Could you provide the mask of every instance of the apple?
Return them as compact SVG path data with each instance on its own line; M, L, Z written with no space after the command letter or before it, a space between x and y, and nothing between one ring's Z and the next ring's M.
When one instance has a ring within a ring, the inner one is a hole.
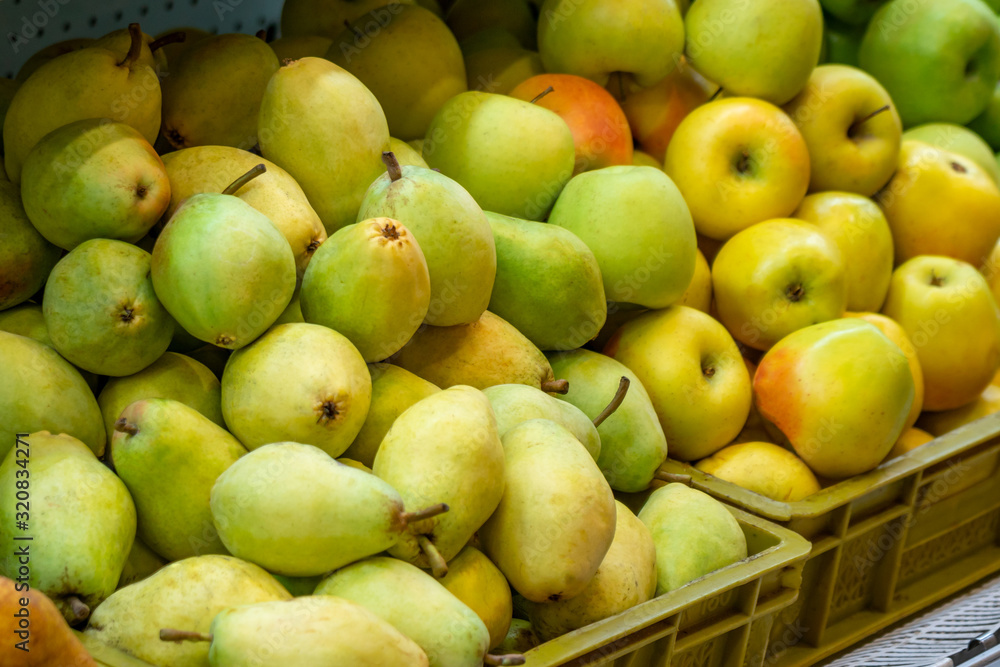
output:
M680 123L667 149L664 169L677 185L689 205L698 233L714 239L725 240L759 221L789 216L805 196L809 184L810 158L805 141L792 120L780 108L761 100L746 98L729 98L710 102L695 109Z
M870 20L877 10L886 0L820 0L823 9L831 16L838 20L850 25L864 25Z
M919 428L911 427L903 432L886 457L886 461L899 457L934 439L933 435Z
M633 75L640 86L651 86L671 72L684 47L684 21L675 0L545 0L540 10L537 35L539 51L546 70L550 72L575 74L590 79L603 86L612 72L627 72Z
M847 285L847 309L857 311L879 311L884 301L893 269L893 241L891 231L883 213L873 201L863 196L845 192L821 192L807 196L792 216L814 224L836 243L842 254L845 265Z
M978 133L990 146L993 151L1000 151L1000 83L994 89L986 109L978 116L968 123L968 127Z
M817 0L770 0L766 2L742 0L698 0L691 5L684 19L686 35L685 54L694 68L709 79L717 83L730 95L755 97L780 105L786 103L803 88L813 68L817 65L823 40L821 8Z
M633 142L630 127L623 111L609 92L589 79L569 74L540 74L520 83L508 95L530 102L553 111L565 120L573 135L576 152L575 173L617 165L628 165L632 164ZM551 92L544 92L551 87Z
M990 176L973 161L959 154L937 148L921 141L905 140L901 146L898 169L889 183L875 198L885 215L893 235L895 260L898 265L916 256L933 254L953 257L978 266L986 260L1000 236L1000 189Z
M448 10L446 16L447 25L459 40L472 35L484 29L490 29L498 27L508 30L525 49L534 49L536 45L536 24L531 8L526 0L495 0L491 2L483 2L479 0L456 0Z
M819 475L836 480L872 470L884 459L903 431L914 399L914 383L903 352L874 325L855 319L837 319L802 328L781 340L764 355L754 377L753 387L757 407L762 417L778 428L801 458Z
M750 377L736 344L722 325L708 315L686 306L672 306L666 309L647 312L623 325L607 343L604 352L625 365L636 374L647 391L667 438L672 458L687 461L701 459L717 451L733 440L746 422L751 403Z
M429 126L422 149L422 156L431 168L436 168L463 186L485 210L536 221L544 219L574 171L575 147L571 130L561 117L548 109L506 96L476 91L469 91L455 96L443 105Z
M905 127L931 122L968 123L985 110L1000 76L1000 25L995 14L980 0L892 0L879 9L869 23L859 51L859 64L883 84L896 104Z
M949 257L927 255L913 258L900 266L894 271L883 313L900 324L916 348L924 378L924 411L937 411L954 409L974 401L990 383L1000 366L1000 313L985 278L969 264Z
M1000 240L998 240L991 252L986 262L981 266L980 270L986 279L989 285L995 300L1000 304Z
M738 341L756 350L767 350L784 337L801 328L817 323L842 317L846 309L847 285L844 259L836 243L813 225L799 220L776 219L755 225L730 238L718 253L712 267L713 292L719 319Z
M773 443L757 441L749 441L728 445L711 456L698 462L696 468L715 477L722 479L779 502L797 502L819 491L821 487L812 470L793 453Z
M1000 411L1000 387L990 384L983 391L980 396L970 403L961 407L946 411L925 413L918 422L919 427L935 436L939 436L986 416Z
M902 136L903 140L911 139L923 142L947 151L962 155L979 165L996 183L1000 184L1000 170L994 152L986 141L975 132L968 128L950 123L928 123L908 129Z
M676 304L694 308L702 312L709 313L712 301L712 286L710 268L705 256L700 250L696 250L696 257L694 275L687 289Z
M838 190L871 196L887 183L896 169L902 130L900 118L887 92L874 78L859 69L844 65L822 65L813 71L805 88L784 107L802 134L811 158L810 191Z

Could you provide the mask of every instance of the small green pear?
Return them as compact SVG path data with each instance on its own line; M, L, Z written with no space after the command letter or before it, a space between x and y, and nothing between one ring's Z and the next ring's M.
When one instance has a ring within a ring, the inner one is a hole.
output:
M718 569L737 562L747 557L747 541L739 523L724 505L705 493L678 483L671 483L657 489L651 494L638 514L638 518L648 527L656 547L657 595L661 595Z
M11 333L27 337L54 348L45 323L42 305L28 302L0 312L0 331Z
M97 374L118 377L136 374L156 361L167 349L173 335L174 321L157 297L150 277L151 255L131 244L116 240L92 239L76 247L56 264L48 279L42 305L47 329L57 351L74 365Z
M160 628L183 628L199 632L208 632L214 618L226 608L270 601L289 600L292 596L273 577L260 567L230 556L218 555L205 555L185 559L171 563L141 581L119 589L97 608L91 616L85 635L153 665L176 667L205 667L210 664L208 644L163 642L159 638Z
M304 321L326 326L346 336L369 363L384 360L397 352L412 336L424 321L430 301L430 280L423 252L410 231L401 222L388 218L374 218L341 228L320 247L305 274L299 295Z
M52 348L31 338L0 331L0 368L4 368L4 382L0 383L0 456L4 456L13 446L16 433L32 433L45 430L55 433L65 433L82 441L99 457L105 451L106 435L97 401L82 375Z
M60 249L46 240L32 224L23 207L19 187L9 182L0 180L0 311L26 301L40 289L61 255Z
M290 323L273 327L251 345L234 352L227 363L222 379L222 411L229 428L249 450L268 443L287 440L317 446L333 457L341 455L359 433L369 410L371 398L371 379L363 359L357 350L342 334L321 325L305 323Z
M389 151L393 153L401 167L410 166L425 168L429 168L418 150L410 144L394 137L390 137L390 146ZM421 137L418 141L422 141Z
M370 409L361 430L343 455L356 460L369 468L372 466L377 452L386 434L399 415L418 401L440 390L437 386L400 367L385 363L368 365L372 381L372 395Z
M136 537L126 559L117 585L116 590L146 578L166 565L168 561L155 552Z
M579 441L562 426L550 420L534 419L522 423L507 432L504 438L506 489L498 509L479 531L482 548L524 598L536 602L553 602L574 597L584 591L609 550L615 534L616 510L613 494L597 465Z
M511 625L513 609L511 592L507 580L497 567L479 550L470 545L463 548L461 552L450 561L447 575L440 580L441 584L477 614L489 630L491 649L503 642Z
M388 549L390 554L421 567L431 567L440 578L447 570L444 563L455 556L496 509L504 492L504 454L492 408L485 394L471 387L458 385L432 394L410 407L397 418L381 443L372 466L374 474L398 490L407 507L421 507L440 502L447 503L451 511L426 521L411 524L398 542Z

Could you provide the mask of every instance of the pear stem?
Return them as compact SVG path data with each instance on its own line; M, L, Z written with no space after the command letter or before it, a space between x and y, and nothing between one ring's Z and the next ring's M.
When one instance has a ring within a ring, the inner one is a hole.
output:
M681 483L690 486L692 481L690 476L683 474L669 473L658 469L654 475L654 479L669 483Z
M65 599L75 617L75 622L81 622L89 617L91 610L80 598L74 595Z
M165 628L159 631L159 638L163 641L179 642L184 641L207 642L213 641L213 635L190 631Z
M401 167L394 153L390 151L382 152L382 160L386 167L388 173L392 182L398 181L402 176Z
M723 89L721 85L711 96L708 101L709 102L713 101L714 100L722 93Z
M419 535L417 538L419 546L430 562L432 574L435 578L440 579L447 575L448 571L448 567L447 563L435 546L426 535Z
M131 40L130 47L124 59L117 66L131 66L138 58L140 54L143 41L141 29L138 23L130 23L128 29Z
M569 387L569 381L565 379L559 379L557 380L546 380L541 383L540 388L543 392L551 393L564 394L568 393Z
M183 31L176 31L167 34L149 43L149 48L152 53L164 46L175 43L180 43L186 41L186 33Z
M626 395L630 385L630 381L628 377L622 376L616 393L611 401L593 421L594 426L598 427L612 414L616 411L623 401Z
M863 124L880 114L890 109L890 105L886 104L853 123L848 130L848 136L854 136Z
M122 417L117 420L114 425L114 429L119 432L123 432L135 436L139 431L137 426L128 422L126 418Z
M260 29L255 33L255 37L256 37L261 40L266 42L267 32L265 29Z
M266 172L266 168L264 164L258 164L232 182L222 193L226 195L233 195L242 187L255 178Z
M490 654L486 654L483 659L484 665L499 666L522 665L525 663L525 657L521 654L506 654L502 655Z
M551 85L537 95L532 99L530 101L531 104L534 104L544 97L550 93L554 92L554 89Z
M446 512L450 509L448 505L444 503L440 503L414 512L404 512L400 515L404 525L406 525L431 518L437 516Z

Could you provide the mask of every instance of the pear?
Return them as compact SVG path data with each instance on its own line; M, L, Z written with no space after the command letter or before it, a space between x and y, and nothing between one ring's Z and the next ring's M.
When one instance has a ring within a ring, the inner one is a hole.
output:
M248 347L233 353L226 366L222 380L222 412L230 429L249 450L268 443L285 440L313 445L325 451L332 457L340 456L353 441L364 423L371 402L371 379L361 355L344 336L326 327L305 323L292 323L275 326Z
M747 557L747 542L741 527L726 506L703 492L677 482L660 487L651 494L637 516L650 530L656 548L657 596L678 588L691 581Z
M489 309L512 324L541 350L570 350L578 348L598 335L607 318L607 306L600 268L593 252L572 232L554 225L542 225L493 213L486 213L497 247L497 271Z
M376 217L388 217L402 222L415 237L424 254L430 275L431 297L426 323L436 326L448 326L471 323L477 320L487 308L494 283L496 262L495 242L483 212L469 194L454 181L432 170L418 167L400 167L394 155L385 154L387 172L372 183L365 196L358 213L358 220Z
M491 648L500 645L504 640L511 624L513 611L510 587L502 573L482 552L472 546L466 546L457 556L450 561L447 575L440 580L441 584L477 614L489 630Z
M408 166L412 166L428 168L420 153L415 147L408 143L394 137L390 137L390 150L396 158L401 167Z
M14 578L27 574L27 585L43 592L53 600L68 622L75 623L85 619L91 610L114 592L136 532L136 511L125 485L97 459L84 443L66 434L53 435L46 430L26 436L18 436L16 447L9 451L0 466L0 519L7 528L0 536L4 557L0 562L0 574ZM18 535L31 535L31 541L18 541ZM20 502L28 488L30 499ZM25 528L14 522L25 520ZM30 568L23 567L30 560Z
M22 667L48 667L54 665L78 667L98 667L98 663L92 658L78 637L72 632L62 615L52 601L43 592L5 577L0 577L0 609L18 619L9 621L9 633L13 635L0 646L0 664Z
M72 38L51 44L40 49L30 56L19 69L15 80L22 84L40 67L55 58L68 53L89 47L95 40L91 38Z
M209 646L196 643L177 644L160 641L158 634L161 628L183 628L198 632L208 632L215 616L228 607L291 599L291 595L265 570L234 557L221 555L205 555L185 559L169 564L147 578L116 591L92 614L85 635L158 667L205 667L208 663Z
M26 301L43 286L49 273L61 255L60 249L47 241L31 223L23 208L19 188L10 182L0 181L0 311Z
M534 631L533 627L530 621L518 618L513 618L506 636L502 642L494 648L501 653L524 653L537 646L541 643Z
M172 35L183 34L185 39L181 40L172 39L161 44L159 50L162 52L167 64L168 70L170 63L176 63L181 54L200 39L211 36L211 33L199 28L190 26L183 26L169 29L156 34L156 42L160 42L168 37Z
M204 345L189 352L188 356L208 367L217 378L221 380L225 366L231 353L229 350L212 345Z
M4 380L0 385L0 456L4 456L13 446L16 433L31 433L44 430L68 434L82 441L99 457L105 450L106 435L97 401L80 373L51 347L29 338L0 331L0 368L4 369Z
M156 72L150 66L137 63L142 45L142 36L138 24L130 24L131 46L124 59L114 51L103 48L84 48L56 58L38 68L19 88L7 112L3 128L6 172L12 183L20 184L22 166L30 150L49 132L77 120L91 118L106 118L132 126L151 144L155 141L160 125L161 92Z
M375 97L361 82L345 70L322 58L305 57L282 66L267 85L260 107L259 130L260 147L263 155L283 168L297 180L329 233L358 220L357 214L366 190L382 170L381 153L389 148L389 133L384 114Z
M406 370L391 364L382 363L368 365L372 383L372 395L370 408L364 423L358 434L343 455L353 459L370 468L374 461L376 453L386 434L399 415L418 401L440 391L438 387Z
M293 296L293 298L275 321L274 325L290 323L304 323L304 318L301 309L300 295Z
M461 42L463 52L469 90L474 90L506 95L510 93L517 85L533 76L546 72L539 52L522 48L515 37L504 30L497 28L500 34L506 33L510 39L496 40L483 40L485 33L495 33L493 29L485 29Z
M303 279L300 298L304 321L326 326L346 336L359 351L366 362L381 361L396 353L415 333L425 318L430 301L430 280L423 252L410 231L398 221L388 218L374 218L341 228L318 250Z
M612 543L616 524L616 508L612 492L593 459L579 441L562 426L550 420L534 419L522 423L507 432L504 438L506 490L498 508L479 532L482 548L523 597L534 602L554 602L581 594L597 571Z
M446 510L446 506L438 505L423 512L406 513L400 495L388 483L369 473L339 463L314 446L287 442L267 444L243 457L220 476L211 493L211 509L214 522L222 541L233 554L258 564L276 573L299 578L323 574L391 547L410 523Z
M620 406L597 427L602 448L598 464L613 489L625 492L638 492L647 488L656 472L667 456L668 444L661 425L646 390L637 376L623 364L607 356L586 349L550 354L549 360L555 373L569 381L569 391L558 398L577 407L587 415L597 416L606 405L616 383L623 377L629 379L629 389Z
M505 384L489 387L483 390L490 402L497 420L498 431L501 438L512 428L530 419L547 419L562 425L580 441L595 460L599 460L602 447L599 432L590 418L574 405L557 399L539 389L521 384Z
M344 26L344 21L353 22L365 13L386 5L385 0L287 0L282 6L280 24L282 36L320 35L332 38L341 32ZM413 4L414 0L397 0L385 7L387 13L404 5Z
M332 38L319 35L299 35L295 36L284 36L268 43L278 59L279 63L283 63L287 60L295 60L305 57L324 57L333 41Z
M656 549L649 529L625 505L616 501L616 525L614 539L597 572L583 591L571 599L539 604L528 602L528 610L533 629L544 642L576 629L622 612L653 597L657 586Z
M168 351L146 368L131 376L109 379L97 397L109 442L115 433L114 425L124 409L132 403L141 399L160 398L172 399L184 403L221 427L225 427L221 409L221 384L211 371L203 364L187 356Z
M289 600L263 602L224 609L212 621L209 634L163 628L159 634L160 640L177 642L182 641L211 642L207 663L213 667L233 667L247 665L258 667L304 667L400 665L419 667L428 665L427 656L419 646L391 625L359 604L331 596L307 596Z
M459 39L473 35L484 29L499 27L506 29L526 48L536 48L536 22L528 0L507 0L499 2L483 3L472 0L458 0L450 6L447 15L447 24Z
M396 364L443 388L463 383L480 389L499 384L520 383L540 388L548 392L566 392L566 383L555 379L551 367L543 354L513 326L493 313L486 310L477 321L471 324L446 327L429 326L419 330L391 361Z
M488 399L479 390L466 386L455 386L431 395L413 405L397 418L381 443L372 466L373 473L397 489L407 507L418 507L441 501L449 505L450 512L427 521L411 524L400 540L388 549L390 554L421 567L432 567L439 578L448 570L443 562L454 558L497 507L504 492L503 476L504 455L493 412Z
M215 480L247 451L233 436L187 405L170 399L151 398L136 401L124 409L114 426L115 432L110 444L111 461L118 475L125 483L134 498L139 519L139 537L154 551L169 561L209 553L226 553L222 542L212 529L212 517L208 502Z
M155 552L136 537L128 554L117 585L116 590L146 578L165 566L169 562Z
M171 199L164 216L167 220L187 198L198 193L221 192L228 186L232 174L249 170L258 164L264 164L267 171L238 189L235 195L267 217L290 244L296 261L297 280L300 284L304 271L315 251L327 238L326 230L298 183L285 171L273 163L247 151L227 146L199 146L172 152L162 157L170 181Z
M273 50L262 40L246 34L223 34L206 37L189 46L170 67L170 76L163 78L163 104L162 133L174 148L208 145L232 146L247 149L257 145L258 115L264 91L271 77L280 67Z
M385 113L390 134L406 140L423 136L436 112L449 99L467 89L465 69L461 51L455 37L443 20L423 6L398 5L378 8L358 17L335 37L325 57L357 77L376 97ZM419 52L421 57L412 57Z
M11 101L20 84L17 80L0 77L0 130L2 130L4 120ZM4 152L2 136L0 136L0 157ZM0 176L6 176L6 173L0 173ZM2 131L0 131L0 135L2 135Z
M288 305L295 288L295 258L287 241L267 217L234 195L244 184L264 171L262 164L239 178L221 194L195 194L176 210L158 237L152 253L152 282L158 297L180 326L198 339L229 349L237 349L251 342L267 329Z
M135 246L118 240L92 239L78 246L57 263L49 276L42 305L47 329L57 351L75 365L97 374L120 377L137 373L151 364L165 352L173 335L174 321L157 298L150 277L150 254Z
M131 47L131 33L126 27L112 31L88 44L86 48L105 48L118 54L120 58L124 58ZM158 73L164 68L166 61L162 53L154 54L153 46L154 38L146 33L141 33L142 39L137 64L148 66Z
M53 344L47 330L41 305L28 302L0 312L0 331L4 331L27 337L54 348Z

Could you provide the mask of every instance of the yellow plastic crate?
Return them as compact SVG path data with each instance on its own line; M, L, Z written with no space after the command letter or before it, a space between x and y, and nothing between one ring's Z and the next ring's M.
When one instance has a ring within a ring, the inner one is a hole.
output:
M689 465L668 460L662 470L692 476L692 485L724 501L791 529L813 542L804 570L799 600L782 611L772 629L766 659L769 667L803 667L813 664L966 587L1000 569L1000 412L963 426L873 470L830 486L802 501L789 503L774 501L701 472Z

